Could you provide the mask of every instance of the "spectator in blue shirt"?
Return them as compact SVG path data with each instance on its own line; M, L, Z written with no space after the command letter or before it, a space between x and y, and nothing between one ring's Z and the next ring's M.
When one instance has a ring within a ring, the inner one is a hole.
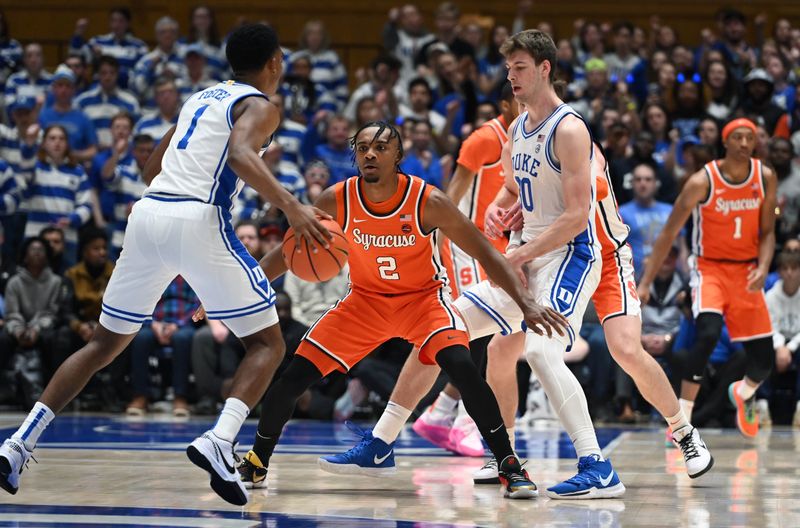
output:
M168 78L161 78L156 81L154 88L154 94L157 106L157 111L141 118L136 124L134 130L134 135L146 134L154 138L156 142L159 142L172 126L177 123L180 107L180 102L178 90L175 81Z
M73 156L76 160L82 162L90 160L97 154L97 139L94 127L88 116L81 110L73 108L73 100L75 92L75 76L70 68L62 64L57 69L53 77L53 82L51 88L53 96L53 105L42 110L39 117L39 121L42 127L46 128L56 124L60 125L67 131L70 149Z
M314 153L314 157L325 162L331 173L331 184L343 181L348 177L356 174L356 170L353 165L352 151L349 144L350 121L342 116L334 116L328 120L325 136L326 143L316 146Z
M433 149L432 131L429 121L415 121L412 126L411 141L411 146L400 165L400 169L407 174L417 176L423 179L428 183L442 189L443 183L441 160L436 154Z
M113 190L109 189L105 182L111 179L115 168L119 165L132 166L135 162L132 155L131 141L134 122L131 116L126 113L119 113L112 118L110 126L111 140L111 147L100 151L92 161L89 177L93 191L98 197L100 211L94 210L94 222L99 227L106 227L106 221L112 219L114 212L115 199Z
M628 240L632 248L636 279L638 280L644 270L645 260L650 254L654 243L666 222L672 209L670 204L656 201L655 196L658 190L658 181L655 171L652 166L641 162L633 168L633 189L634 199L620 207L620 214L625 222L631 228Z
M88 63L93 63L101 56L112 56L119 62L120 68L118 81L120 88L127 88L132 81L133 70L137 63L147 52L147 45L141 40L133 36L130 31L131 13L127 7L115 7L110 10L109 17L109 33L92 37L86 42L83 36L88 26L88 19L82 18L76 22L75 32L70 41L70 51L77 51L83 54Z
M119 62L111 56L100 56L96 68L98 82L97 86L87 91L76 99L75 106L84 112L91 119L98 138L98 147L100 150L112 147L112 140L110 127L112 118L121 112L129 113L135 120L139 114L139 106L138 101L132 93L118 87Z

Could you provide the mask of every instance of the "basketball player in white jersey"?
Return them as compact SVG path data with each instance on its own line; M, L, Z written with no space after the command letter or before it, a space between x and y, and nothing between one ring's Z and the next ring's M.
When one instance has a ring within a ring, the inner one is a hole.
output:
M234 31L225 50L236 80L219 83L188 98L174 127L167 133L144 168L144 180L151 185L132 211L125 236L123 250L104 295L99 325L91 341L63 363L20 428L0 447L0 486L13 495L18 490L20 474L44 429L59 411L78 394L92 376L119 355L150 316L165 287L180 273L191 285L206 308L209 317L223 321L245 344L247 352L234 377L233 388L214 427L195 440L186 451L192 462L210 473L212 489L230 503L240 505L247 503L247 493L235 469L233 442L250 409L258 402L285 353L275 305L275 295L258 264L234 235L229 209L244 180L284 213L295 230L313 244L327 244L328 232L314 216L330 217L315 208L301 205L266 168L257 154L279 124L279 112L264 94L275 93L283 70L282 55L275 31L263 25L247 25Z

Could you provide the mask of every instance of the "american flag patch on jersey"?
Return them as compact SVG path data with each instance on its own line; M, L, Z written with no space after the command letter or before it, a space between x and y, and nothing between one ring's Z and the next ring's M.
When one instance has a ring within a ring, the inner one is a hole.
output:
M537 138L537 142L543 142L545 138L545 134L539 134Z
M409 222L412 220L412 216L409 214L399 215L399 220L402 222Z

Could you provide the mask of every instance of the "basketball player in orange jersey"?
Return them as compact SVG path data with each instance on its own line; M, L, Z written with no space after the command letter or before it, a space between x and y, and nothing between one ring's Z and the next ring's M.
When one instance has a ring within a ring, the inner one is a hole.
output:
M468 410L500 464L500 474L508 498L532 498L538 491L522 468L509 443L497 403L489 387L470 358L464 324L451 307L446 273L440 262L437 243L439 230L480 262L494 280L518 304L530 329L550 337L554 329L560 336L566 332L566 320L555 311L536 304L530 294L521 268L515 271L443 193L426 185L422 179L397 173L403 155L399 132L387 123L369 123L356 134L353 143L360 176L350 178L323 192L316 205L339 222L349 243L350 291L309 329L286 370L266 393L253 450L247 454L239 470L245 482L263 487L271 455L299 396L310 386L334 370L346 371L379 345L391 337L402 337L418 346L420 362L440 365L461 392ZM372 440L368 432L364 439L374 447L374 467L385 467L390 459L393 467L393 447ZM273 278L287 269L278 249L261 261L266 275Z
M698 335L686 361L681 389L681 403L688 418L700 386L707 361L719 338L724 318L732 340L743 343L747 356L745 378L729 385L729 396L737 411L737 425L743 435L754 438L759 429L754 397L757 387L769 376L774 364L774 350L772 344L772 328L763 290L774 251L775 241L774 233L777 181L774 172L752 156L756 141L756 125L748 119L740 118L730 122L723 128L722 137L726 152L724 159L710 162L701 170L689 177L662 231L654 245L639 286L639 295L645 303L649 297L650 286L677 235L691 213L693 220L691 270L692 304Z
M488 121L472 133L463 143L459 152L456 169L445 193L471 221L483 232L487 206L493 201L504 181L500 157L503 145L507 142L507 127L520 113L509 82L501 88L499 105L500 115ZM414 422L413 431L436 445L465 456L484 457L484 449L478 429L460 401L460 395L452 383L448 383L433 404ZM441 254L450 278L453 298L488 277L477 260L462 250L449 239L442 240ZM473 361L481 368L485 363L487 346L491 336L471 341L470 346ZM490 240L498 251L504 252L509 239L502 234ZM401 406L395 408L405 423L412 411ZM408 358L407 363L420 364L412 353Z

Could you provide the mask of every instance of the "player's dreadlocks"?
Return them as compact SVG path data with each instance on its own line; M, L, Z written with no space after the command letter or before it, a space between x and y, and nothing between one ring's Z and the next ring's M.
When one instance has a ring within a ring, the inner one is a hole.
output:
M388 140L394 139L393 138L397 140L399 154L397 162L397 171L400 172L399 166L404 156L404 149L401 135L397 128L388 122L384 121L372 121L367 123L358 129L353 136L349 138L349 142L352 150L353 150L352 159L353 164L356 165L355 156L355 146L358 135L365 129L374 127L378 129L371 141L370 144L374 143L387 128L390 131Z

